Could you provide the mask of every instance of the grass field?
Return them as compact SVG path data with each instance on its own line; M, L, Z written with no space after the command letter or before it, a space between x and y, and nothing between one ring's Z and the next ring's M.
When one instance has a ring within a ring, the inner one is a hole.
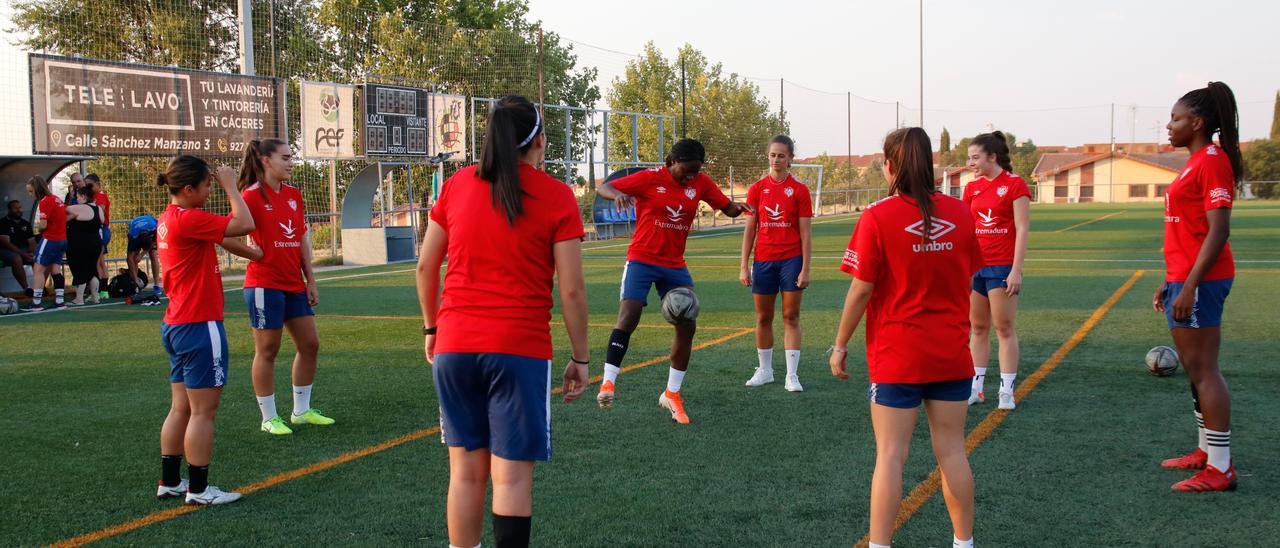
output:
M238 505L191 511L172 501L155 501L159 428L168 406L167 361L158 339L161 308L114 306L0 319L0 545L30 545L99 539L106 544L445 545L446 452L438 440L436 399L421 347L411 264L324 273L318 319L323 350L313 403L340 422L331 428L308 427L280 439L261 433L249 376L252 344L239 291L227 294L227 324L232 366L218 421L212 482L249 493ZM1036 384L1026 381L1017 411L1007 414L990 403L970 408L971 460L977 483L976 540L990 546L1274 546L1280 536L1279 373L1273 359L1280 294L1280 203L1240 203L1233 215L1232 242L1239 272L1226 311L1222 363L1233 392L1233 453L1242 480L1235 493L1179 495L1168 487L1188 474L1159 469L1158 460L1190 449L1196 441L1185 376L1148 377L1141 360L1149 347L1171 343L1163 318L1150 310L1150 297L1162 278L1160 209L1152 206L1036 206L1019 321L1023 381L1045 364ZM590 401L553 405L555 457L536 471L534 543L545 546L849 546L865 536L874 446L868 414L861 332L853 339L850 382L832 379L824 362L849 278L835 269L854 222L848 216L815 222L813 285L804 298L803 394L787 393L780 382L753 390L743 386L756 362L750 292L736 283L739 231L705 232L690 239L687 256L704 306L684 395L694 424L679 428L654 404L665 382L671 331L651 309L634 338L613 411L604 413ZM927 490L933 460L922 424L906 469L905 488L921 502L894 538L899 546L948 546L951 532L940 495ZM596 376L615 313L625 241L590 243L586 265ZM278 406L289 408L286 350L277 371ZM554 326L558 365L567 359L564 329Z

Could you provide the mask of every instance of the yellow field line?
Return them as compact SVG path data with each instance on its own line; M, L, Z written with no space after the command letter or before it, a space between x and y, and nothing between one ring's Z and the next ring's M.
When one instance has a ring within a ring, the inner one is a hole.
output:
M1068 340L1063 343L1050 357L1015 390L1015 400L1020 403L1046 377L1055 370L1062 361L1092 330L1115 305L1136 283L1146 271L1137 270L1102 304L1091 315ZM895 534L939 489L941 482L940 468L935 467L926 479L916 486L903 501L895 520L894 530ZM965 446L966 454L970 454L993 433L996 428L1008 417L1008 411L996 409L990 412L966 437ZM869 534L861 538L855 546L863 548L869 545Z
M246 495L374 454L438 433L439 426L426 428L320 462L278 474L257 482L231 490ZM172 519L205 508L204 506L188 506L184 505L167 510L156 512L140 518L51 544L54 548L75 547L102 540L144 527ZM693 351L708 348L754 332L754 329L745 329L695 345ZM663 356L622 368L620 372L627 372L646 367L669 360L669 356ZM602 376L596 375L589 380L593 384L600 381ZM553 395L563 392L559 386L552 390Z
M1129 210L1123 210L1118 212L1114 212L1100 217L1072 225L1053 232L1056 233L1062 233L1078 227L1084 226L1104 220L1108 218L1120 215L1125 213Z

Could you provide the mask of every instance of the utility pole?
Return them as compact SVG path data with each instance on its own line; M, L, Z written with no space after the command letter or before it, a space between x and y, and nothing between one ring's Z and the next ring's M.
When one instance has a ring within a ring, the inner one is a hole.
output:
M785 128L785 79L780 78L780 124L779 133L783 133Z
M238 0L238 22L241 74L246 75L256 75L253 50L253 36L252 7L251 0Z
M686 71L684 54L682 51L680 55L681 73L681 104L682 108L681 127L681 138L683 139L687 138L687 113L686 90Z
M919 126L924 128L924 85L923 80L924 76L923 65L924 56L923 51L923 0L919 0L919 93L919 106L920 110L919 119Z
M846 157L847 167L852 167L851 138L851 92L847 92L847 155Z

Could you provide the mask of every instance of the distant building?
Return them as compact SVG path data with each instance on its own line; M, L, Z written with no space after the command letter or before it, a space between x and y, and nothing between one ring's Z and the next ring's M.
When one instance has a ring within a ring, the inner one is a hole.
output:
M1038 203L1083 203L1096 202L1109 203L1161 201L1168 186L1179 174L1190 156L1183 152L1145 153L1128 153L1118 149L1114 152L1049 153L1043 155L1033 171L1033 195Z

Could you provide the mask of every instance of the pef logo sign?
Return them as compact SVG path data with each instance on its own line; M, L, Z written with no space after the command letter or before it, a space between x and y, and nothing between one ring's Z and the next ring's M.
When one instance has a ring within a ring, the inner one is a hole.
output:
M302 131L304 135L302 157L309 159L350 159L356 157L354 146L354 86L332 83L303 81L300 86L302 109Z

